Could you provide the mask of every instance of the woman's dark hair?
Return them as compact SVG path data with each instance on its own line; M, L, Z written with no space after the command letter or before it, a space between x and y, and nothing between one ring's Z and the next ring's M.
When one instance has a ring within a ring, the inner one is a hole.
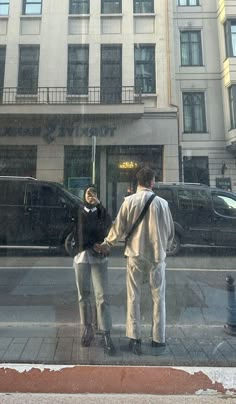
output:
M150 187L151 181L155 178L155 174L153 170L147 167L143 167L145 168L140 169L136 175L137 181L138 181L138 185L145 187Z

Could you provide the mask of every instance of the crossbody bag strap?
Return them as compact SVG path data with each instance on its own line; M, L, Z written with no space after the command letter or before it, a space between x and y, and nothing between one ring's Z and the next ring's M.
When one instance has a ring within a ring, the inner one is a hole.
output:
M127 243L127 241L130 237L134 231L136 229L143 219L152 201L155 197L156 195L153 193L149 199L147 201L140 215L136 221L133 225L128 233L125 238L125 243Z

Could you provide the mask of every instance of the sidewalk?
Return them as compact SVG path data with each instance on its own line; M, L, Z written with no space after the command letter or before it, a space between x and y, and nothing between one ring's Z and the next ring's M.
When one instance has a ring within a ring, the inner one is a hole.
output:
M116 326L113 330L113 339L117 349L116 356L110 357L104 354L101 335L97 334L95 339L89 348L81 348L80 341L82 330L73 324L63 324L54 326L24 323L10 326L5 325L0 326L0 392L40 393L82 394L86 393L97 394L151 394L155 395L208 394L224 393L228 396L236 393L236 338L225 333L223 327L211 326L167 326L167 348L151 349L149 337L150 327L143 327L143 355L137 356L129 352L124 326Z
M220 404L226 397L221 395L213 396L173 396L139 395L123 395L118 394L104 395L90 395L92 394L81 395L47 394L49 395L41 394L12 394L8 395L4 394L0 394L0 404L52 404L105 404L177 404ZM227 395L227 400L227 404L235 404L235 396L231 397Z
M149 337L150 327L143 327L143 356L137 356L128 351L128 340L125 336L125 326L115 326L113 330L113 339L118 353L113 357L104 355L101 335L97 334L95 339L89 348L80 347L81 330L79 326L71 325L52 326L42 325L35 325L31 326L19 324L14 326L0 326L0 363L52 364L75 365L114 365L125 366L129 365L156 366L203 366L236 367L236 337L226 334L223 327L209 326L167 326L167 343L166 348L151 348Z

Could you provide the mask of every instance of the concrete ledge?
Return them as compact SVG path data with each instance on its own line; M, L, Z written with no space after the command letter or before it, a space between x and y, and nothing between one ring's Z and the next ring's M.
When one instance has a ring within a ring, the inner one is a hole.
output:
M205 392L210 394L223 393L230 393L232 394L236 392L236 368L195 368L187 367L177 368L173 367L113 366L52 366L19 364L2 364L0 368L0 392L39 393L63 393L68 394L73 393L112 394L159 394L163 395L198 394Z

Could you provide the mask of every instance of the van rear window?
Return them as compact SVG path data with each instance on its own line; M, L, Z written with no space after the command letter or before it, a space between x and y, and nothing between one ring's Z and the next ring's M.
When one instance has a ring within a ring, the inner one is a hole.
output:
M192 210L192 209L196 210L197 209L208 209L209 207L208 199L207 194L204 190L185 190L181 189L177 191L179 206L182 209Z
M155 194L156 194L167 201L170 206L173 202L173 194L172 190L168 189L162 189L158 188L160 189L154 189Z

